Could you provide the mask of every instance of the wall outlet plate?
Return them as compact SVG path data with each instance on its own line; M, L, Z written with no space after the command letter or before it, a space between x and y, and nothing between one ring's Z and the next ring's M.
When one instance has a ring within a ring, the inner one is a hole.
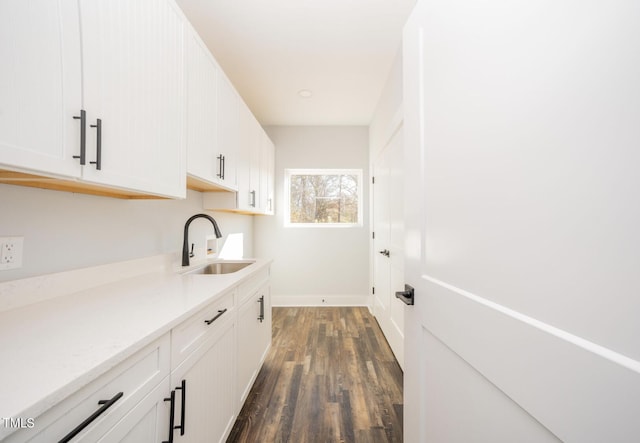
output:
M22 266L24 237L20 236L13 237L0 237L0 270L5 270L21 268Z

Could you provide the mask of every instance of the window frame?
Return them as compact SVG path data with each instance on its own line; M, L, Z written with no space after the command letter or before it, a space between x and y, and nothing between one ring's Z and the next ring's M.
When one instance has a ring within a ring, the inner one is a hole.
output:
M284 173L284 227L301 228L359 228L363 227L363 213L364 209L363 194L363 170L351 168L340 169L332 168L285 168ZM353 223L291 223L291 177L297 175L354 175L357 179L357 222Z

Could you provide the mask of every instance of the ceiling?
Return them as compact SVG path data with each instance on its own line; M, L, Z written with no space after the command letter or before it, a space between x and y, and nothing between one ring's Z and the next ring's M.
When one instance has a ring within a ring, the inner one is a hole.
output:
M416 0L176 0L183 10L255 116L262 125L369 125L372 116L395 57L401 45L402 28ZM302 90L310 90L313 96L306 98L298 94Z

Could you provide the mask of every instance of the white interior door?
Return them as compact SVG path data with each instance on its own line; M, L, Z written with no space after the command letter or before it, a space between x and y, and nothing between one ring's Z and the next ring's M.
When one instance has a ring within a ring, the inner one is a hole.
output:
M406 309L404 440L412 442L638 442L640 427L637 412L640 401L640 274L640 211L638 203L640 146L640 39L636 38L639 3L617 0L605 3L592 1L418 0L404 34L404 95L406 151L406 281L415 288L415 305Z
M403 162L402 129L401 125L394 133L374 163L373 208L374 237L373 241L374 265L374 314L400 366L404 368L404 303L395 297L395 292L404 290L404 246L403 195L402 191L403 179Z

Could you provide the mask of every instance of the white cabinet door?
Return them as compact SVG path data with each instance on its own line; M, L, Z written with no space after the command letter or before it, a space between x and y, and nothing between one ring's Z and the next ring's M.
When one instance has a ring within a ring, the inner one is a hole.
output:
M80 39L77 2L70 0L23 0L23 1L0 1L0 57L2 64L0 71L0 168L4 167L71 177L80 177L80 162L72 157L80 151L80 121L73 118L80 115L81 99Z
M260 159L260 203L259 207L261 211L266 214L273 214L274 175L274 145L265 132L261 128Z
M169 421L171 404L167 401L169 397L169 381L168 377L161 383L103 436L98 441L97 436L88 435L85 441L97 441L107 443L117 442L122 443L155 443L169 440Z
M238 388L237 394L241 405L244 402L254 382L269 349L271 341L271 316L270 287L268 281L258 289L239 309L238 324L238 341L237 350L238 360L237 364Z
M236 155L239 143L238 110L239 97L196 32L191 27L187 33L187 162L188 184L190 188L201 191L214 190L223 190L236 191Z
M254 158L255 132L253 126L253 117L247 106L242 102L239 107L239 123L240 149L238 158L237 177L238 183L237 206L238 210L243 210L251 212L255 211L256 191L252 186L252 172L254 168Z
M97 119L101 120L101 171L96 166L84 168L83 179L91 182L172 197L184 197L186 192L185 180L184 135L184 51L183 44L184 18L175 4L168 0L143 0L132 2L125 0L80 0L81 15L84 105L90 125L97 125ZM88 161L97 161L98 127L87 128Z
M172 373L172 388L182 386L183 379L185 386L185 402L181 402L181 392L176 396L175 425L183 427L183 431L177 428L174 432L174 442L223 442L232 428L235 418L235 398L234 394L235 372L235 324L232 316L225 319L223 315L219 320L225 322L218 326L215 332ZM183 414L186 421L180 421Z
M218 69L209 51L193 29L189 29L187 35L187 172L191 178L207 182L219 182L222 168L219 159L219 152L217 140L217 78L219 74Z
M218 148L220 153L223 157L222 164L222 180L225 185L231 188L237 189L236 166L239 147L239 103L240 99L237 93L231 84L221 71L217 77L218 109L217 117L218 139Z

